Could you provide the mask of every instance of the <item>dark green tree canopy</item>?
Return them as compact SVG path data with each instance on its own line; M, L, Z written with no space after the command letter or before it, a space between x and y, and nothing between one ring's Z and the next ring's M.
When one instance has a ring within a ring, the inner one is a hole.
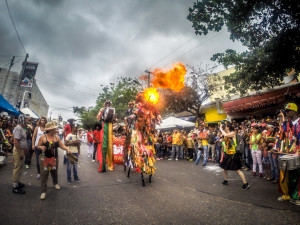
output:
M96 117L99 111L103 106L104 102L107 100L111 100L112 106L116 110L118 120L123 120L127 109L129 101L134 101L137 94L141 89L141 85L138 80L139 79L128 77L119 77L117 84L111 83L108 85L103 87L101 92L100 92L96 102L96 106L88 108L82 107L73 107L74 113L79 117L84 128L92 128L97 121Z
M212 56L212 60L223 64L226 68L230 66L235 66L237 71L226 78L226 82L231 84L236 88L232 91L239 91L243 94L248 88L259 90L264 87L272 87L279 84L287 71L295 70L298 74L300 70L300 6L299 1L291 0L210 0L196 1L193 6L189 10L188 20L192 22L196 34L201 35L205 35L210 31L220 31L225 25L230 33L230 37L233 41L237 40L247 47L249 51L238 53L233 50L229 49L224 53L218 53Z

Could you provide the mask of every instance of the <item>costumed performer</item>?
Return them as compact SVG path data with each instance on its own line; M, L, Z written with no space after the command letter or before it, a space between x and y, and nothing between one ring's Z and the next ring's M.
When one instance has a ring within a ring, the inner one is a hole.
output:
M239 175L243 182L242 190L248 190L250 186L246 180L244 173L240 170L242 166L241 160L239 155L237 154L236 149L237 144L236 143L236 135L235 131L233 127L230 123L226 123L225 131L223 130L223 126L224 125L220 124L220 130L224 137L223 148L224 146L224 156L222 162L220 163L220 167L223 168L224 181L222 182L223 186L228 184L228 170L232 170L236 172Z
M289 121L285 121L284 115L281 111L279 115L281 119L282 124L278 142L278 139L276 145L278 151L292 156L292 154L299 155L300 153L300 117L298 113L299 105L292 103L288 103L285 107L285 111ZM279 184L279 190L283 195L278 198L279 201L289 200L292 203L296 205L300 205L299 194L300 196L300 168L293 170L289 170L285 169L286 170L280 169Z
M135 128L135 120L136 116L134 113L134 102L129 102L128 104L128 108L125 114L125 122L126 126L125 130L126 138L124 144L124 154L123 156L124 168L126 171L126 165L128 161L128 153L130 146L131 142L132 130L136 129Z
M143 92L137 95L134 113L136 116L135 130L132 131L132 135L131 142L132 147L128 153L130 157L130 161L132 162L134 167L136 168L136 172L144 173L149 175L153 175L155 170L154 165L155 160L154 156L155 152L154 145L155 141L154 136L155 124L159 124L161 122L161 118L160 113L156 110L152 104L147 102L144 98Z
M106 159L107 157L108 170L112 170L114 169L113 156L113 122L116 118L115 109L111 107L112 105L111 101L110 100L106 100L103 108L101 108L97 117L103 124L102 126L103 128L103 140L100 140L102 144L102 165L100 161L99 171L100 172L106 172Z

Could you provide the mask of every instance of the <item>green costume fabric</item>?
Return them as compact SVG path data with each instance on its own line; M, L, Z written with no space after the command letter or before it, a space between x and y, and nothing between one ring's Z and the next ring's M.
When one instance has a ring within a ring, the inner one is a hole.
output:
M300 175L300 169L296 169L296 170L289 171L289 189L291 193L289 193L292 198L292 199L297 200L299 200L298 185L299 185L298 182L298 178Z
M102 150L102 157L103 155L102 160L103 160L102 167L102 172L105 172L106 170L106 158L107 154L108 142L108 123L104 123L103 141Z

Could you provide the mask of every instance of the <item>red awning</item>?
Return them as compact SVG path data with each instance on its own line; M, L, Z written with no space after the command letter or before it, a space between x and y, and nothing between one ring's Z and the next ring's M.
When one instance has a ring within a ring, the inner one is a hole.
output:
M295 95L296 94L299 98L300 96L300 83L297 84L292 86L284 87L280 89L274 90L272 90L268 92L255 95L242 98L226 102L223 103L224 110L225 110L227 114L249 110L264 107L270 105L276 105L282 103L287 100L286 99L286 95L289 94Z

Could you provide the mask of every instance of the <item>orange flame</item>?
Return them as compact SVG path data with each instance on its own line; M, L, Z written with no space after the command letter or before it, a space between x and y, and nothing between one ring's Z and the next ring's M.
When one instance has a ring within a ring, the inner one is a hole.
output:
M179 92L184 86L184 78L186 74L187 71L183 63L179 62L180 63L172 64L172 68L168 70L164 69L156 69L151 73L154 77L151 83L152 83L154 87L167 88L168 88L177 92Z
M151 87L149 88L144 90L144 99L149 102L153 104L156 104L157 103L159 99L159 95L156 89L156 88Z

